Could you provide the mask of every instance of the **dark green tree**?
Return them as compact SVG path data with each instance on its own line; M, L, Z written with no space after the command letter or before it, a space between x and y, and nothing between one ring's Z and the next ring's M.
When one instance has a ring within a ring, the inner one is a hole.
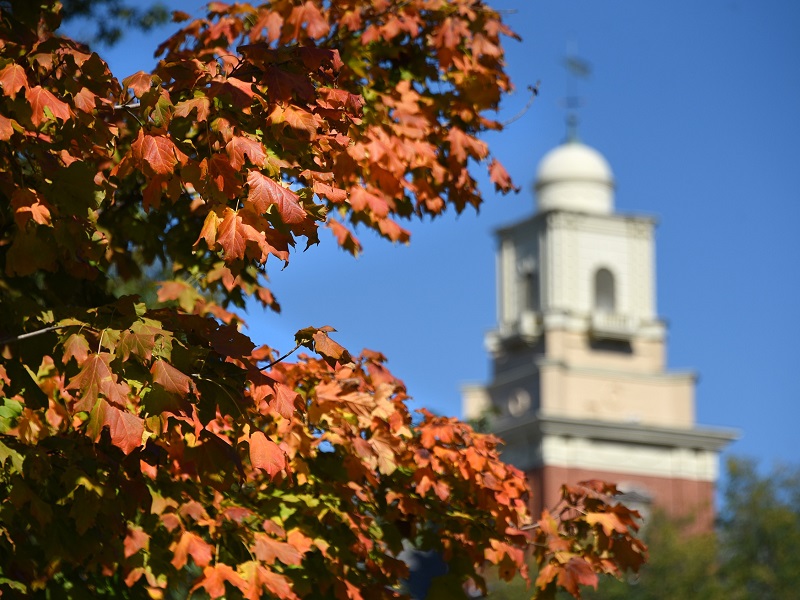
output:
M729 599L742 599L758 598L763 600L797 598L800 591L800 469L796 466L778 466L765 476L760 474L755 462L750 460L733 459L728 462L729 478L724 497L724 508L720 518L721 574Z

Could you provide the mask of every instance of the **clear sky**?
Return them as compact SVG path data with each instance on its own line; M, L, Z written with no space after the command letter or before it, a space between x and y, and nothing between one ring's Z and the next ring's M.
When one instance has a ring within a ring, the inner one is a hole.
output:
M581 111L580 138L604 154L616 175L616 210L656 215L660 222L657 234L658 311L669 323L669 363L672 368L698 370L697 413L699 424L739 428L742 437L725 454L752 456L765 464L800 460L797 430L800 416L800 133L800 2L793 0L676 0L661 2L550 0L490 0L524 41L508 41L508 69L519 90L502 103L501 121L515 116L528 101L527 85L540 81L540 95L531 108L503 132L486 137L495 156L502 161L522 190L519 194L497 199L483 176L486 203L480 214L447 215L433 222L413 223L410 246L394 246L362 231L365 253L356 260L338 250L328 235L319 246L293 256L288 269L270 272L273 288L284 309L279 317L252 310L248 317L251 337L284 351L293 346L293 332L308 325L332 325L338 329L337 339L354 352L366 347L384 352L394 373L406 382L415 404L445 414L460 415L460 384L489 380L489 362L482 339L495 322L494 229L531 214L534 206L530 189L539 158L564 139L565 52L571 42L592 66L591 76L577 85L586 105ZM163 32L145 35L132 32L119 47L103 53L119 78L153 65L152 53ZM171 4L197 15L202 2L188 0Z

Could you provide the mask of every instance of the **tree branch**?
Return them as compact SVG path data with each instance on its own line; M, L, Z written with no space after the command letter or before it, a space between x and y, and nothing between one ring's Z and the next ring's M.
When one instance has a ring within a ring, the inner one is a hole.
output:
M55 325L34 331L4 338L0 339L0 345L12 343L43 334L48 332L67 327L70 325Z
M294 348L285 354L276 359L260 369L260 371L264 371L270 368L279 363L287 358L297 350L299 349L302 344L298 343Z

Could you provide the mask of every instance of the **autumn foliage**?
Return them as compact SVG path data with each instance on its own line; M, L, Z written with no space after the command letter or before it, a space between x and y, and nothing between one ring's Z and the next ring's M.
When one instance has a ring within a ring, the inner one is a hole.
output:
M455 420L424 413L414 419L405 406L406 390L375 351L353 356L331 338L329 327L298 331L295 343L309 352L294 359L254 343L239 330L244 302L279 308L267 281L267 267L283 268L295 244L316 245L324 228L341 247L354 254L362 250L353 228L371 229L392 241L407 241L402 219L479 206L481 197L468 167L482 164L500 191L512 189L510 178L477 135L501 126L484 115L511 86L503 71L501 37L514 35L480 0L277 0L258 7L211 2L206 20L173 15L184 26L157 50L160 61L153 73L139 72L119 81L95 52L60 35L57 3L12 1L0 7L0 508L0 593L74 597L82 594L161 598L174 589L217 597L362 599L400 597L408 568L399 556L405 546L441 552L454 590L483 585L486 569L496 565L504 578L524 570L531 554L541 566L533 590L548 595L559 585L576 595L600 573L639 567L643 554L632 512L613 502L614 488L597 483L565 491L563 511L532 519L524 475L498 459L498 440ZM133 296L115 297L116 283L146 276L154 264L172 269L152 306Z

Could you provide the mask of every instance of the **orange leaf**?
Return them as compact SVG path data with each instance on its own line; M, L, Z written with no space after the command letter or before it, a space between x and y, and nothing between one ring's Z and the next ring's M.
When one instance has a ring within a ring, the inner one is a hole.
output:
M259 142L243 136L235 136L226 144L226 150L230 159L230 163L235 170L240 170L245 162L246 156L252 164L258 167L263 167L266 160L266 153L262 144Z
M157 359L151 368L154 383L161 385L166 391L177 394L183 397L189 394L191 386L191 379L183 373L164 360Z
M190 590L193 591L203 587L211 598L217 598L225 596L226 592L225 587L225 582L229 582L243 592L247 590L248 586L246 581L232 568L228 565L223 563L218 563L212 566L208 566L204 568L203 575L200 581L194 585Z
M294 7L286 23L294 26L294 38L298 38L301 28L305 25L308 35L313 39L317 39L327 35L330 29L328 23L312 0L307 0L303 5Z
M217 233L220 220L216 213L214 211L210 211L206 217L200 233L194 244L196 246L202 238L204 239L209 249L213 249L215 246Z
M206 121L210 112L210 100L206 97L202 96L179 102L175 107L174 117L189 117L192 111L196 110L197 114L197 121L200 122Z
M97 95L89 90L84 86L78 93L74 95L74 101L76 108L86 113L91 113L95 110L96 106Z
M240 259L244 258L248 236L248 230L246 230L242 220L238 213L230 208L226 208L223 219L218 227L216 242L222 247L224 254L226 260Z
M174 555L171 563L176 569L181 570L186 564L190 555L197 566L203 567L207 566L210 562L213 555L213 547L207 543L201 538L195 534L184 530L179 541L171 545L170 548Z
M116 375L111 371L110 364L114 357L109 353L104 352L90 356L84 363L80 372L71 379L67 389L78 389L82 397L75 403L75 410L82 411L90 411L95 405L101 393L112 402L121 406L125 405L127 398L128 386L116 382Z
M124 541L124 556L128 558L143 549L147 549L149 545L150 536L137 526L132 528L129 528L128 533Z
M383 218L388 216L389 212L389 207L385 199L368 192L361 187L352 187L350 193L350 203L354 210L359 211L363 211L368 208L376 217Z
M0 115L0 141L8 141L14 133L13 125L14 121L4 116Z
M74 358L79 366L83 365L89 355L89 346L87 341L83 335L77 333L72 335L63 343L63 350L64 352L62 361L66 365L70 358Z
M251 170L248 174L247 182L249 187L248 199L253 205L259 214L265 214L270 205L275 205L283 221L288 224L300 223L306 218L306 214L299 202L299 196L291 190L282 186L277 182L257 171Z
M342 346L330 338L325 331L319 330L312 336L314 343L314 350L324 357L332 359L335 361L349 361L351 358L348 351Z
M132 89L136 97L139 98L145 93L150 90L152 81L152 76L144 71L140 71L129 76L122 80L122 85L125 90Z
M44 202L44 198L37 192L28 188L17 188L12 195L11 199L14 210L15 221L20 228L24 227L27 222L31 220L40 225L51 226L51 214L49 209Z
M44 109L48 109L53 118L58 119L65 122L71 118L71 112L69 106L64 102L60 100L49 91L39 86L32 88L26 89L25 95L32 111L31 120L36 127L38 127L49 118Z
M20 64L10 63L0 71L0 85L3 89L3 93L13 99L22 87L28 87L27 77L24 69Z
M261 593L264 587L272 594L283 600L299 600L298 596L292 591L291 584L291 580L285 576L274 572L268 569L257 561L253 560L239 565L239 570L250 584L249 589L245 596L249 600L255 600L261 597Z
M250 459L253 467L264 470L272 477L276 475L286 467L286 458L284 453L277 444L267 438L264 433L260 431L256 431L250 437Z
M578 557L573 557L558 571L557 583L576 598L580 596L579 585L588 585L597 588L598 578L597 574L593 571L591 566L585 559Z
M268 404L270 409L273 410L285 418L291 418L295 410L295 402L298 396L294 390L287 386L280 383L276 383L272 386L275 392L273 398Z
M299 550L289 543L278 541L264 533L255 533L255 543L252 549L255 556L260 560L270 565L275 563L277 559L288 566L296 566L301 564L303 555Z
M277 105L268 118L271 123L276 124L285 123L298 132L303 134L306 139L311 140L315 140L318 127L317 117L309 111L299 108L293 105Z
M150 360L152 357L152 352L155 346L155 336L159 329L146 325L140 321L136 321L129 330L126 330L121 336L117 348L117 352L123 361L127 361L130 355L133 354L145 360Z
M347 200L347 192L344 190L321 182L315 181L313 184L313 190L318 196L326 198L331 201L337 203Z
M613 532L626 533L628 532L628 528L620 519L616 514L608 512L605 513L593 512L585 515L585 521L591 525L600 524L602 527L605 534L611 536Z
M495 185L495 189L499 191L508 191L514 189L514 186L508 173L501 163L495 159L490 162L489 169L490 179Z

